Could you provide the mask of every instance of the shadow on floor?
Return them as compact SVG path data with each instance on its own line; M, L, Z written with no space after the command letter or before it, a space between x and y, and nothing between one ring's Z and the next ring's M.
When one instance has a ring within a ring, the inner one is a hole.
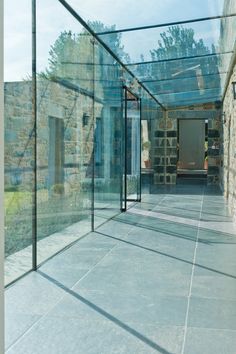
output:
M61 283L55 279L51 277L45 273L39 270L37 272L46 279L63 290L67 293L75 298L79 301L88 306L95 311L104 317L132 335L150 347L162 354L173 354L157 344L145 336L141 333L132 328L112 315L85 298L74 291L65 286Z
M155 253L159 255L167 257L181 262L204 269L218 274L221 275L231 278L236 279L236 276L224 272L202 265L195 262L194 263L184 259L168 254L167 253L152 249L129 241L112 236L107 234L101 233L97 231L96 233L101 235L118 241L135 247L151 252Z

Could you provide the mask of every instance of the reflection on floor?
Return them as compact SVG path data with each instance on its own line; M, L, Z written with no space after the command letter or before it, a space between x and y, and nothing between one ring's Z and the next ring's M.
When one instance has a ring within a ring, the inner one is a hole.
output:
M91 214L87 209L85 216L82 220L48 236L43 238L37 242L37 258L38 264L40 264L73 243L86 234L90 232L91 228ZM5 283L7 285L24 274L27 273L32 265L32 245L31 245L16 252L5 258ZM94 219L95 227L99 226L119 213L117 195L109 194L110 203L100 202L95 203L95 217ZM63 215L62 211L61 215Z
M6 345L8 354L111 354L115 353L136 354L160 353L165 354L235 354L236 341L236 234L222 196L215 188L198 185L194 186L179 185L174 187L156 189L156 194L144 195L141 203L135 205L127 212L101 226L96 233L92 233L81 239L69 249L53 258L42 266L37 273L32 273L19 281L6 291Z

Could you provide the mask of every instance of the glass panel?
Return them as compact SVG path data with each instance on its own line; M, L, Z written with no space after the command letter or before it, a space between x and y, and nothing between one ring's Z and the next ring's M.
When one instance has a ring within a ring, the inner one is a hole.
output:
M224 80L226 75L226 73L222 74L215 74L197 75L187 78L181 78L161 80L150 82L145 82L146 87L154 93L152 94L162 94L175 93L183 91L183 87L187 91L196 90L200 90L204 91L205 90L219 87L219 81Z
M95 176L94 180L95 188L95 208L94 212L95 218L95 227L120 212L121 184L122 147L122 70L120 66L101 45L97 44L95 46L95 128L95 151L94 155L95 171Z
M208 54L212 52L221 52L219 45L219 41L221 33L221 20L217 19L216 20L206 21L166 27L162 27L150 29L120 33L119 35L120 41L124 47L122 51L126 53L126 56L115 46L117 56L123 56L127 64L145 61L156 60L161 60ZM105 35L100 35L100 38L109 45L111 38L119 34L109 34ZM225 46L224 51L232 51L234 42L227 42L227 47ZM232 22L232 18L226 20Z
M180 104L176 100L186 99L186 91L190 105L191 103L191 97L193 100L201 98L211 101L210 93L214 94L213 100L215 97L217 91L217 96L221 97L222 91L226 77L226 73L221 68L221 57L227 57L229 61L232 54L227 54L225 55L199 58L195 58L184 60L167 61L163 62L148 64L144 64L136 66L134 72L142 80L144 77L144 83L149 90L157 97L158 101L166 105L174 103ZM158 80L155 83L154 80Z
M161 80L170 79L170 78L174 80L178 78L182 78L183 79L194 76L196 81L200 77L210 74L215 74L222 71L219 70L220 58L216 56L208 58L195 58L184 60L168 61L157 63L139 65L135 67L135 73L139 77L144 76L144 73L146 73L145 77L148 79L156 79ZM231 55L225 55L229 60Z
M163 3L152 1L147 3L142 0L134 4L133 1L118 2L108 9L107 1L103 0L96 4L91 0L78 4L77 0L69 0L70 5L83 17L100 37L124 63L128 64L156 60L161 60L218 53L229 53L229 55L223 54L219 57L211 57L204 58L205 64L205 72L227 72L234 47L234 42L231 29L235 28L236 18L214 19L198 22L191 22L182 25L164 26L156 28L106 34L104 32L145 26L166 24L186 20L190 21L195 19L234 14L235 6L233 1L215 0L200 0L186 1L179 6L179 0L172 0ZM147 66L129 67L142 81L157 76L151 65ZM195 61L184 61L177 64L177 70L183 76L191 74L190 66L202 66L203 59L197 57ZM176 69L176 65L174 61L160 65L158 79L162 79L161 73L165 73L164 79L171 72L171 76ZM224 90L226 75L218 81L219 87ZM207 101L213 101L215 97L207 97ZM215 71L216 60L219 71ZM193 87L184 89L192 91ZM178 84L179 88L184 86ZM167 64L168 69L164 70ZM161 102L165 103L162 97ZM170 101L165 104L170 105ZM158 92L150 91L155 94Z
M236 38L235 39L236 23L236 16L235 16L231 18L226 18L221 20L221 31L219 45L220 49L222 52L224 51L231 46L233 48L235 48L235 44ZM226 13L229 11L232 13L236 13L236 2L234 1L225 1L225 7L224 5L225 10L224 13ZM224 56L221 61L221 71L225 71L229 70L230 62L228 57Z
M126 160L127 152L127 90L123 89L122 93L123 107L122 114L123 112L122 121L122 180L121 201L121 209L122 211L126 211L127 207L127 158Z
M102 0L95 2L92 0L88 0L85 2L78 2L78 0L68 0L69 4L74 7L83 18L88 21L100 21L109 26L116 25L117 29L134 27L135 26L141 26L166 22L176 21L216 15L222 14L223 8L224 0L190 0L192 1L185 0L181 2L181 7L179 0L170 0L163 2L152 0L147 1L143 0L138 1L130 0L113 2L112 4L106 0Z
M94 72L93 57L93 43L90 36L78 23L60 3L51 0L43 0L38 2L37 17L37 66L38 70L37 81L37 207L38 264L43 261L91 230L91 189L93 166L93 79ZM56 20L52 22L52 12Z
M154 182L154 169L156 158L155 149L156 145L152 143L156 142L156 138L155 133L157 129L157 119L162 118L162 112L156 102L143 90L142 91L141 119L141 141L142 145L141 156L141 173L142 189L142 193L150 193L152 186Z
M127 185L127 200L139 200L140 190L140 108L139 101L133 96L128 92L127 99L127 121L126 125L127 133L127 138L126 145L127 151L126 156L127 162L127 177L126 181Z
M31 55L31 1L27 0L22 0L20 3L15 0L5 2L5 31L4 37L5 51L5 64L4 73L5 81L4 85L5 101L4 109L5 113L5 253L6 257L5 266L5 281L8 283L14 280L32 268L32 202L34 186L34 171L33 167L34 149L34 123L32 115L32 92L31 69L32 58Z
M128 68L139 78L150 91L154 95L158 94L158 91L154 91L147 81L154 80L173 80L165 84L169 93L175 93L174 79L181 79L182 83L178 82L177 85L179 92L183 87L183 91L192 91L199 86L199 92L204 88L212 88L212 86L205 85L206 79L206 75L212 74L227 73L233 53L234 44L234 40L225 40L225 33L235 26L235 17L223 19L219 19L173 26L121 33L100 35L100 38L109 46L112 38L116 35L119 40L119 47L113 48L122 61L126 63ZM225 84L226 75L220 76L216 75L214 85L223 91ZM165 102L164 97L160 97L160 102L165 105L170 105L170 102ZM189 81L182 81L182 79L189 77L193 79ZM230 32L228 37L232 38ZM209 97L206 100L211 101Z
M166 105L171 105L176 104L178 105L180 101L188 101L190 105L192 101L198 100L202 102L207 102L207 100L211 100L211 97L220 99L221 97L221 93L219 88L215 89L211 89L205 90L202 92L197 90L195 91L189 91L178 93L168 94L158 95L158 98L160 102Z

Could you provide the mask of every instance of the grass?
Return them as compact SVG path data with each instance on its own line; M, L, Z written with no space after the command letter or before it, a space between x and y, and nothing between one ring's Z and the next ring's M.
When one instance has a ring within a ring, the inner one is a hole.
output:
M5 191L4 195L5 215L13 215L17 213L21 210L27 209L31 208L32 204L32 192L26 191ZM37 191L37 197L38 201L43 202L47 201L48 199L48 192L45 188L41 190Z
M82 191L76 199L74 194L60 196L56 195L49 198L48 191L47 189L42 189L37 191L37 210L38 214L37 221L37 236L38 240L60 231L72 224L86 217L84 213L86 211L86 207L84 204L86 196ZM32 244L32 192L28 191L5 191L5 252L6 256L10 255Z
M32 196L31 192L23 192L17 191L15 192L5 192L4 195L5 213L6 215L10 214L14 214L19 210L23 210L21 209L28 208L32 203Z

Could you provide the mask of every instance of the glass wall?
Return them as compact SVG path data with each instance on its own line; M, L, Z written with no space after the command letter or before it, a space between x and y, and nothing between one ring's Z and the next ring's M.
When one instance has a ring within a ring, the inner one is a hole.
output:
M93 165L94 103L94 86L93 43L91 36L71 15L59 2L45 0L38 3L37 16L37 148L37 223L38 259L39 263L46 259L91 230L91 198ZM63 19L59 27L51 22L52 5L55 18ZM101 109L99 106L97 116L100 116Z
M141 110L141 168L142 194L151 192L154 183L155 165L160 162L159 158L159 154L163 152L163 150L159 151L160 149L157 151L156 147L159 146L158 138L156 134L158 127L158 120L160 121L163 117L163 112L154 100L142 89ZM163 147L160 148L163 149Z
M127 89L125 99L127 100L126 107L126 131L126 174L127 172L126 180L127 188L126 186L127 194L127 201L136 201L140 199L140 164L141 160L140 153L141 153L140 148L140 127L141 129L140 120L140 100L129 91Z
M95 145L94 158L94 205L95 227L120 212L120 195L122 155L122 89L123 84L122 79L122 68L106 50L97 42L94 49L95 51L95 73L94 82L95 96L94 100L95 106L94 123L95 127L94 132Z
M125 203L129 200L139 200L141 192L140 187L141 140L140 129L140 86L137 82L105 47L84 28L80 23L58 0L41 0L37 2L36 37L35 41L32 17L35 13L30 0L23 0L20 4L15 0L10 0L5 7L5 170L6 280L7 284L34 268L107 220L120 212L125 191ZM108 46L123 51L119 36L114 36ZM36 44L36 57L32 58L32 44ZM97 30L104 25L100 23L93 23ZM123 182L124 169L126 175L125 186ZM127 87L125 95L123 87ZM148 93L146 98L150 100Z
M6 283L9 283L32 268L32 207L33 193L35 188L34 181L34 121L32 115L32 91L31 68L32 63L31 48L31 0L24 0L19 3L14 0L5 2L5 8L4 12L5 20L4 28L5 36L4 40L5 44L4 90L5 104L4 102L5 120L5 253L6 257L5 266Z

